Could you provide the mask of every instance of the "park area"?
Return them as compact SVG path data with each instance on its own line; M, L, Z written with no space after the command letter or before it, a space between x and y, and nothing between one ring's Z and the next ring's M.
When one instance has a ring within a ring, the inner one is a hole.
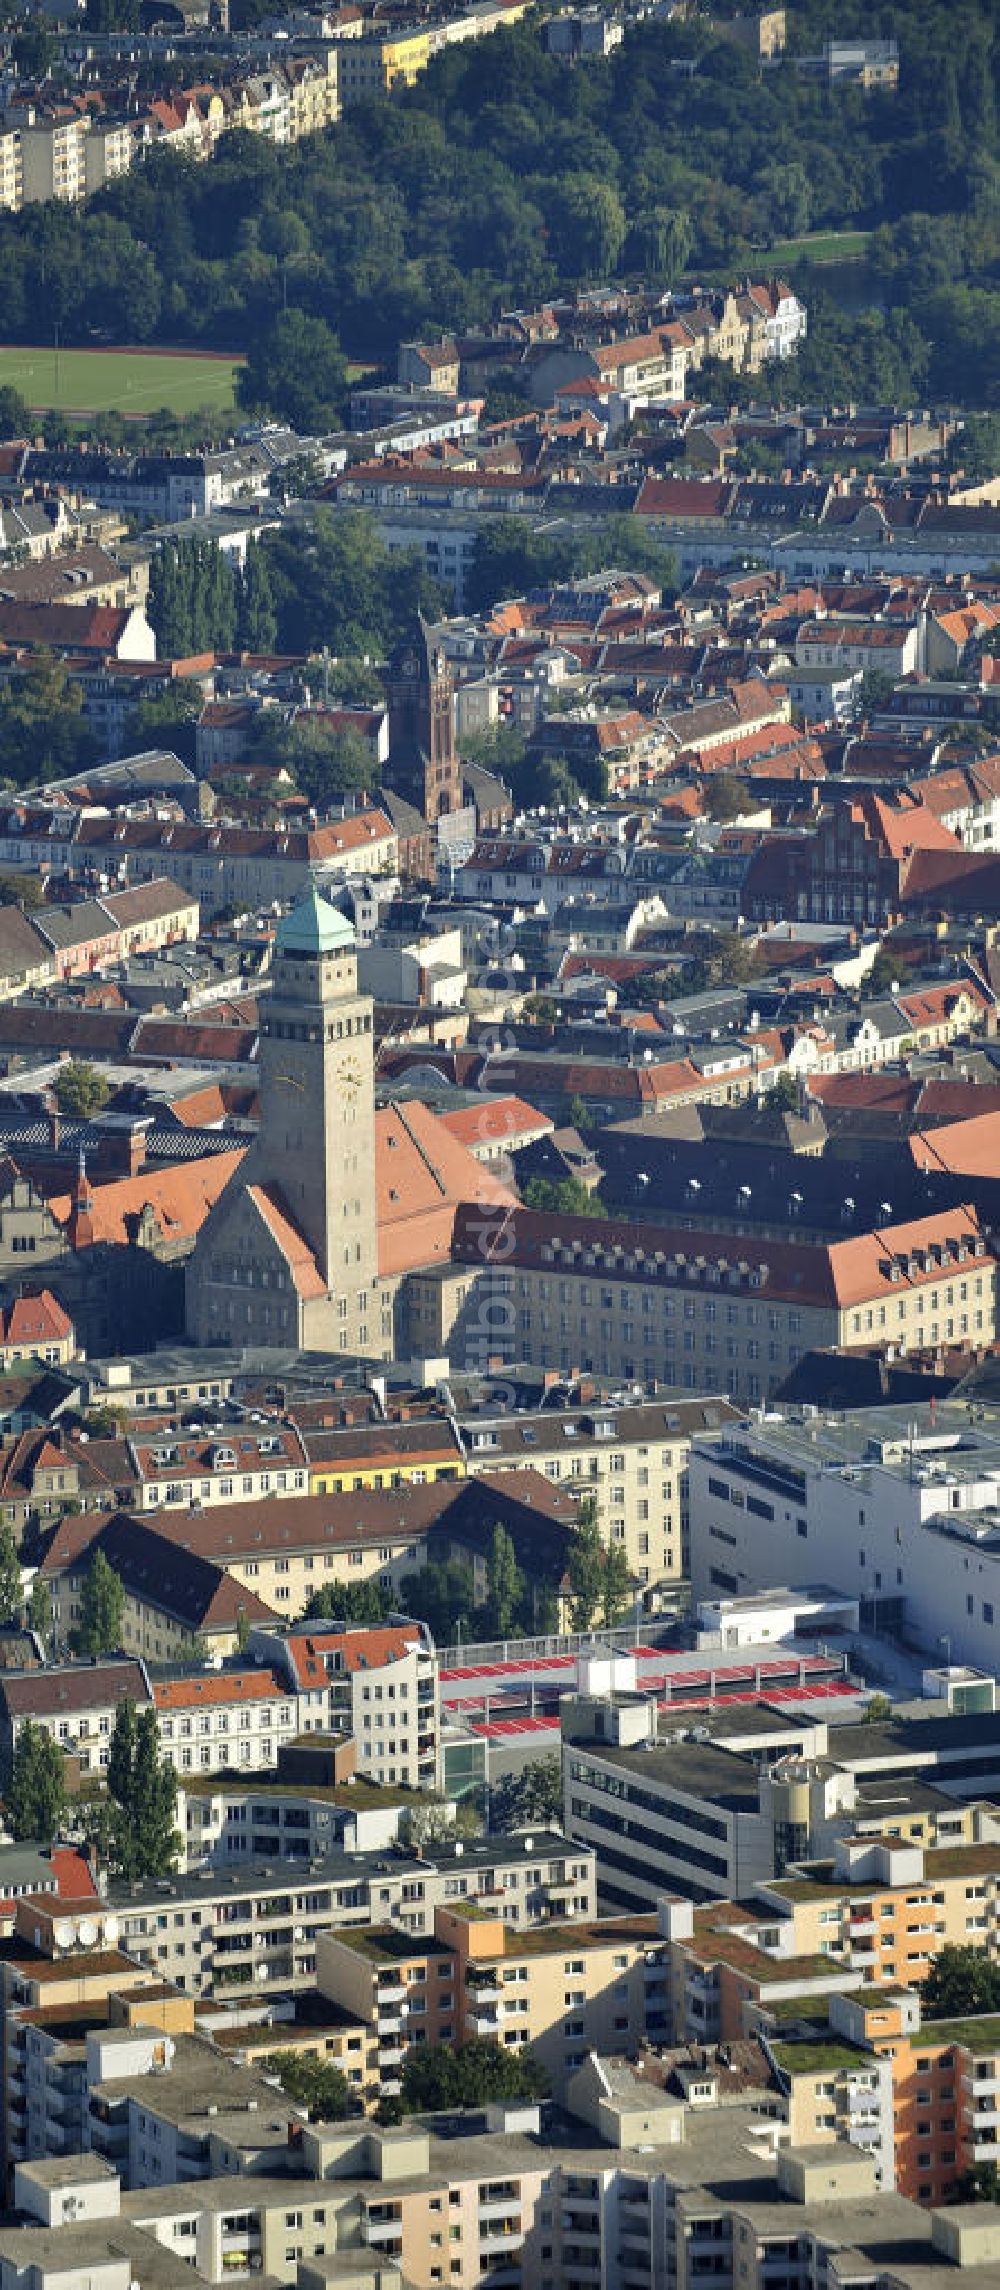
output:
M235 404L235 381L241 360L228 356L132 349L89 350L15 345L0 348L0 386L15 389L33 411L56 410L68 416L116 412L139 420L166 409L180 418L207 409L216 414L230 414Z

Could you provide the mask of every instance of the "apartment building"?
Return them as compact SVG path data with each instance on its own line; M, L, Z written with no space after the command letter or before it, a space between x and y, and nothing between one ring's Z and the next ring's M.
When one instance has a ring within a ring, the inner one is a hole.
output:
M56 200L67 203L80 201L87 193L86 150L89 132L89 119L85 113L52 114L49 118L34 117L20 125L21 183L23 204Z
M722 1381L735 1402L757 1402L773 1393L804 1352L818 1346L859 1347L882 1339L900 1355L948 1340L991 1341L995 1325L995 1260L973 1209L965 1207L825 1245L650 1226L549 1216L520 1208L505 1211L461 1210L457 1216L451 1265L407 1277L407 1304L427 1351L448 1352L453 1364L482 1369L487 1355L650 1384L657 1380L692 1391L713 1391Z
M996 1674L1000 1634L1000 1440L995 1423L971 1421L967 1410L917 1406L856 1413L839 1423L818 1415L797 1421L791 1414L724 1435L720 1441L693 1440L690 1459L692 1584L695 1598L744 1593L821 1576L841 1594L859 1600L863 1621L904 1631L934 1656ZM965 1267L956 1262L940 1309L956 1314L974 1301L979 1259L968 1256Z
M305 1495L309 1490L308 1463L302 1439L292 1427L276 1423L261 1431L241 1425L205 1436L167 1429L147 1438L131 1438L127 1448L135 1470L137 1502L144 1511L157 1511L166 1506L203 1507L273 1496Z
M308 1461L310 1491L315 1494L333 1493L429 1484L465 1476L465 1456L456 1428L448 1418L426 1416L415 1422L366 1423L304 1430L300 1436Z
M0 1671L0 1768L9 1772L21 1732L27 1723L51 1737L77 1763L81 1774L97 1777L107 1768L110 1741L120 1701L127 1701L140 1710L151 1706L152 1694L144 1665L136 1659L109 1659L98 1662L60 1665L24 1672Z
M766 2043L785 2098L792 2144L814 2145L844 2138L872 2154L879 2183L923 2205L955 2204L970 2172L998 2162L997 2086L1000 2082L1000 2019L972 2014L957 2021L923 2019L919 1992L903 1988L832 1997L828 2027Z
M527 1836L456 1840L408 1853L333 1851L304 1863L253 1860L235 1870L206 1868L137 1890L112 1885L108 1896L122 1944L144 1966L188 1994L234 2003L306 1990L315 1985L317 1936L327 1929L389 1921L418 1936L433 1930L434 1910L448 1902L485 1903L508 1924L518 1928L555 1916L596 1914L595 1857L556 1831L541 1830Z
M0 1959L0 2059L2 2063L4 2156L7 2166L27 2156L70 2151L84 2145L81 2061L87 2027L107 2019L113 2008L122 2021L137 2007L150 2026L168 2025L173 2009L156 1971L142 1966L121 1947L118 1919L102 1902L87 1902L83 1911L45 1896L30 1896L16 1904L13 1932Z
M188 1869L209 1864L225 1868L252 1857L260 1861L310 1863L337 1849L353 1852L385 1852L403 1841L412 1800L404 1790L358 1788L354 1778L353 1743L340 1747L324 1743L318 1756L294 1743L291 1752L280 1748L275 1776L182 1774L178 1793L177 1822L184 1846L181 1865Z
M243 1629L275 1620L275 1611L225 1566L203 1557L181 1534L175 1538L163 1531L164 1513L156 1521L124 1512L61 1518L38 1567L38 1576L48 1584L56 1643L65 1644L81 1620L84 1584L99 1552L118 1575L125 1594L120 1638L126 1650L154 1661L203 1659L205 1650L224 1657L236 1651ZM228 1517L229 1504L209 1516ZM202 1515L186 1513L184 1525Z
M272 1666L296 1699L303 1733L347 1733L355 1739L358 1773L379 1784L437 1790L441 1776L437 1654L426 1627L415 1622L368 1629L326 1629L303 1625L283 1635L258 1628L250 1632L248 1647L251 1657Z
M221 2175L142 2184L125 2193L100 2157L20 2166L16 2197L27 2223L0 2231L0 2290L57 2290L60 2282L86 2279L92 2290L126 2290L129 2281L222 2283L235 2272L314 2290L334 2280L346 2290L386 2290L401 2279L422 2290L447 2282L471 2290L488 2281L536 2290L609 2282L622 2290L690 2290L707 2282L723 2290L827 2290L850 2281L876 2290L994 2290L1000 2238L992 2205L929 2213L878 2185L873 2161L844 2141L775 2151L776 2127L768 2101L719 2108L672 2103L621 2062L601 2062L573 2084L578 2117L567 2137L542 2132L536 2110L489 2109L485 2128L464 2125L442 2138L410 2122L393 2131L368 2123L292 2124L294 2143L276 2172L266 2136L253 2148L251 2107L201 2123Z
M736 1422L738 1413L725 1397L679 1398L641 1406L606 1405L471 1418L459 1424L468 1473L492 1479L531 1467L575 1495L594 1499L605 1541L624 1548L630 1572L650 1604L658 1586L676 1584L688 1574L688 1454L691 1438Z
M1000 1853L996 1843L925 1850L904 1840L842 1839L830 1863L803 1864L783 1877L762 1880L745 1900L697 1906L679 1899L663 1904L661 1913L668 1942L669 2011L674 2041L727 2042L755 2032L781 2035L790 2015L807 2020L834 2014L834 1997L892 2000L898 1989L920 1985L936 1955L945 1945L974 1945L997 1957L996 1900Z
M484 2036L512 2050L528 2048L547 2070L555 2097L565 2098L568 2080L592 2050L615 2051L644 2040L663 2041L667 2028L664 1938L655 1916L548 1923L529 1931L511 1929L492 1911L446 1905L436 1909L433 1935L418 1944L386 1926L328 1935L317 1943L317 1980L323 1994L374 2031L381 2092L395 2090L405 2050L420 2044L460 2043Z
M187 1775L214 1774L230 1768L243 1768L256 1773L277 1765L282 1742L291 1742L298 1728L298 1700L272 1671L261 1667L230 1672L208 1672L155 1682L152 1687L152 1702L156 1712L161 1749L181 1780Z

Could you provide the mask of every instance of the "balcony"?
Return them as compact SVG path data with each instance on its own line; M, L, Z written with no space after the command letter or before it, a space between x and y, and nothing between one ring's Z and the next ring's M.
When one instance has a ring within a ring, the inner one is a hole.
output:
M398 2237L398 2245L401 2249L401 2232L402 2226L401 2211L395 2210L389 2215L368 2212L364 2217L363 2224L366 2240L369 2247L384 2249L390 2240Z
M407 1987L400 1979L379 1979L376 1988L376 2003L379 2010L387 2003L400 2003L406 2001Z

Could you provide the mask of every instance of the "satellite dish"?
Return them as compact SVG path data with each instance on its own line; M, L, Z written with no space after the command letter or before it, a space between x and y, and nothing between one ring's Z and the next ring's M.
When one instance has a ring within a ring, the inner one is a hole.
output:
M99 1927L90 1919L82 1919L78 1927L78 1938L81 1945L85 1947L94 1947L100 1938Z
M119 1921L116 1915L108 1914L104 1921L104 1936L106 1944L113 1946L117 1943L119 1936Z
M71 1920L63 1918L55 1922L53 1926L53 1938L57 1947L67 1949L73 1946L76 1936L76 1927Z

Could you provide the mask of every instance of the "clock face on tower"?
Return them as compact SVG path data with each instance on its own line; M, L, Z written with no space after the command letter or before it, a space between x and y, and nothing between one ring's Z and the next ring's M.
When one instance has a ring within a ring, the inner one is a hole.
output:
M338 1068L338 1080L345 1095L351 1102L355 1101L362 1085L362 1072L359 1064L355 1058L347 1058L341 1062Z

